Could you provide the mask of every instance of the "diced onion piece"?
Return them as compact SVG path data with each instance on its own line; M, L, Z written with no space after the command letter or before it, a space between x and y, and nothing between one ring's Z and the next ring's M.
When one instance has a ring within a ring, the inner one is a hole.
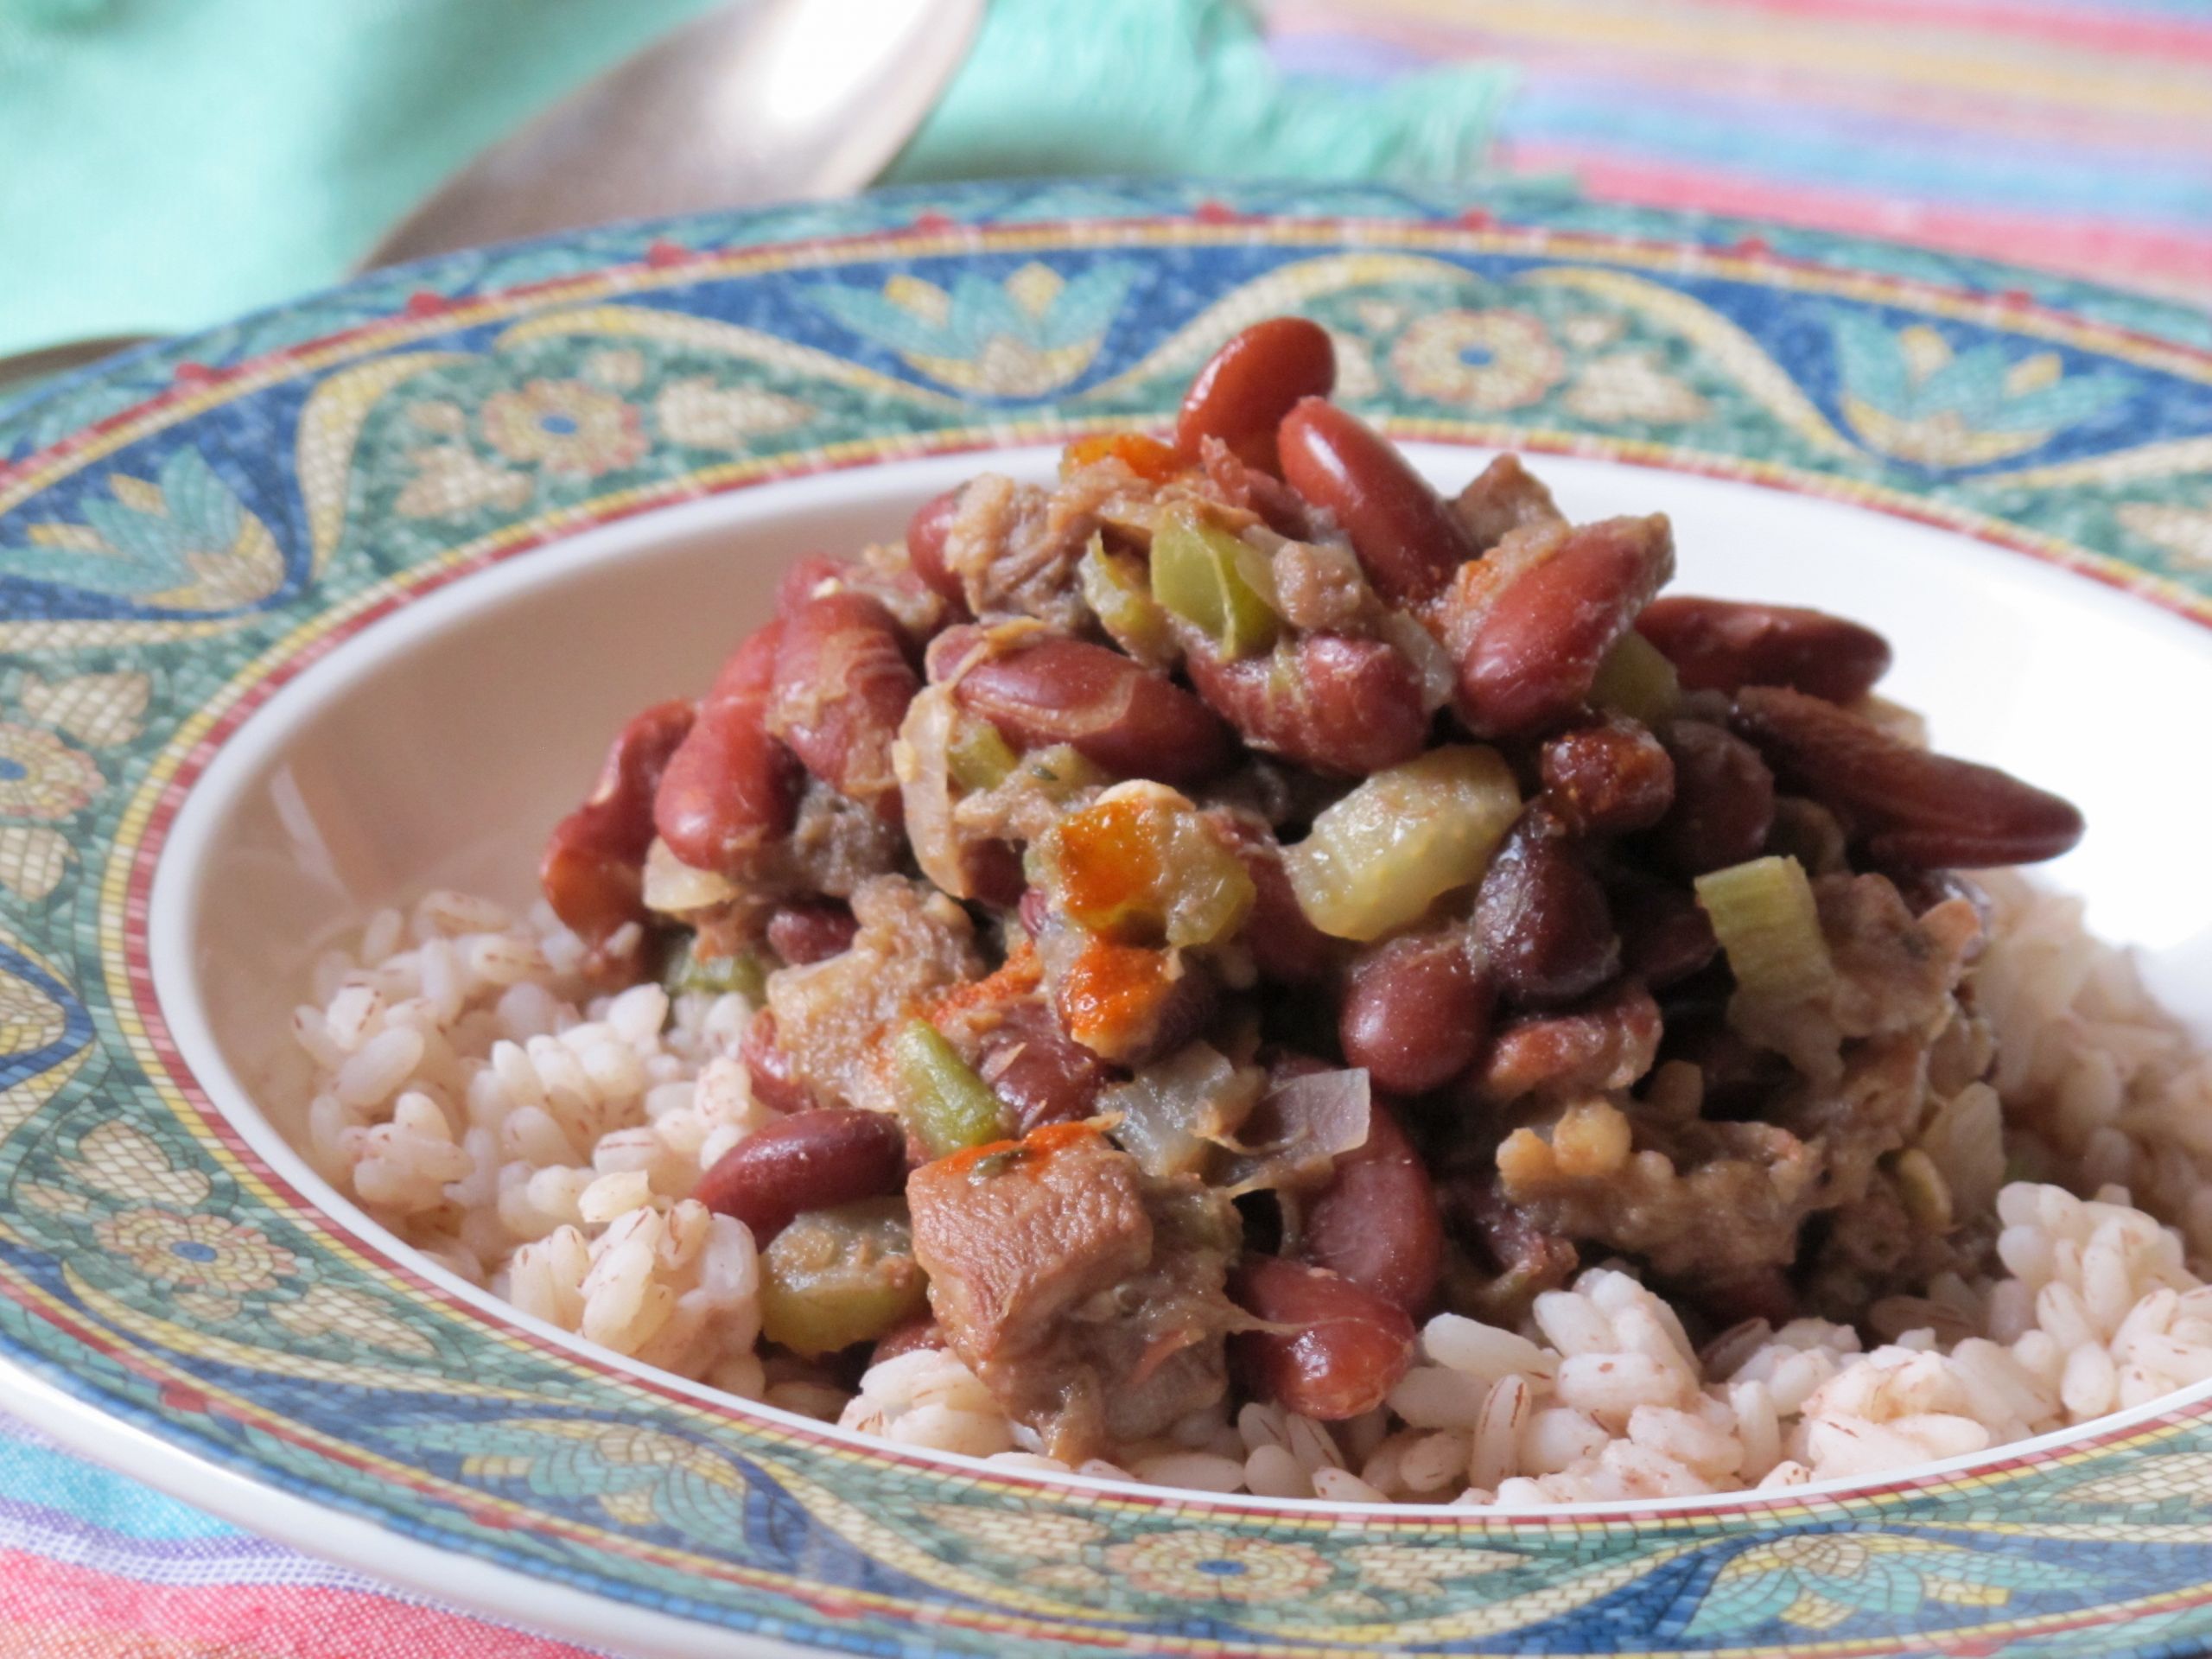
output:
M1264 1074L1255 1068L1235 1066L1215 1048L1201 1042L1191 1044L1102 1093L1100 1113L1119 1115L1112 1135L1148 1174L1160 1178L1200 1173L1215 1143L1235 1132L1255 1103L1264 1086Z
M1834 970L1821 927L1816 903L1803 867L1794 858L1769 855L1697 877L1695 889L1743 995L1772 1006L1816 999L1832 987Z
M1228 938L1242 925L1256 898L1255 886L1242 860L1222 842L1186 798L1160 784L1135 779L1107 791L1093 803L1061 818L1039 844L1040 874L1056 908L1088 931L1126 944L1195 947Z
M1423 709L1431 715L1450 701L1457 682L1457 665L1439 639L1418 620L1404 611L1385 607L1376 623L1376 633L1411 663L1421 679Z
M1672 663L1648 639L1632 629L1604 657L1592 686L1591 701L1602 709L1631 718L1654 727L1672 717L1681 696L1679 677Z
M1153 595L1141 562L1127 555L1111 552L1105 548L1103 535L1095 534L1077 569L1082 596L1109 637L1133 657L1158 667L1173 663L1176 650L1166 614Z
M1415 920L1441 895L1476 882L1522 807L1512 771L1494 749L1480 746L1442 747L1376 773L1317 817L1307 837L1286 851L1285 864L1300 908L1319 930L1338 938L1367 942Z
M1293 1077L1267 1095L1245 1120L1232 1144L1238 1154L1218 1173L1217 1184L1233 1196L1258 1190L1306 1185L1325 1178L1337 1158L1365 1144L1370 1132L1371 1094L1369 1075L1363 1068L1319 1071Z
M683 864L664 841L657 837L651 842L642 870L642 899L650 911L678 915L720 906L738 896L738 885L718 874Z
M963 720L948 685L928 686L911 702L893 750L893 766L901 785L905 826L909 844L922 873L941 889L957 897L969 897L958 830L954 822L950 753L955 734Z
M932 1157L942 1157L1005 1137L1005 1113L1001 1101L937 1030L924 1020L911 1021L895 1039L893 1058L908 1126Z
M1163 607L1202 630L1226 658L1232 660L1258 654L1273 645L1281 621L1272 601L1273 574L1264 556L1231 532L1203 518L1193 506L1178 505L1165 514L1154 531L1151 552L1152 594Z

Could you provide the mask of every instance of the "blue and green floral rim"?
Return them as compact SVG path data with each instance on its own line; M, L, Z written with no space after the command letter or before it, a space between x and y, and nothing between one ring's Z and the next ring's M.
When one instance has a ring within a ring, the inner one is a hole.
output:
M1056 1485L938 1463L705 1401L502 1323L333 1221L251 1151L177 1058L148 969L144 902L169 823L210 759L281 683L410 598L587 525L801 473L1158 419L1216 344L1260 315L1300 310L1336 332L1347 399L1401 435L1601 456L1803 491L1948 526L2212 623L2212 317L2165 302L1923 251L1510 193L1447 200L1367 188L1043 185L963 187L609 231L398 270L111 364L0 419L0 1352L112 1414L268 1485L531 1575L725 1627L855 1652L2028 1653L2194 1652L2212 1637L2212 1419L2199 1403L2050 1449L1855 1492L1518 1519L1459 1510L1370 1516Z

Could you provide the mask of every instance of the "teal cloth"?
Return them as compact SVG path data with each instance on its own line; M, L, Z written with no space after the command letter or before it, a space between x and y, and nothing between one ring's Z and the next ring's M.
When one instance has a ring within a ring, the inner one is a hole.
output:
M457 164L559 95L706 5L708 0L0 0L0 353L83 335L188 329L336 281L376 236ZM1363 177L1425 182L1466 177L1480 162L1503 84L1499 72L1469 66L1424 70L1378 84L1278 75L1254 15L1230 0L996 0L957 81L892 171L899 181L1073 173Z

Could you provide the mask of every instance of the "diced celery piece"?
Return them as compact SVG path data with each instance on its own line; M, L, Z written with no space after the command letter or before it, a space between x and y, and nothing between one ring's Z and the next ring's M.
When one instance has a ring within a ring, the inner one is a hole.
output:
M1151 592L1161 606L1201 629L1231 660L1255 655L1273 645L1281 623L1272 602L1273 575L1265 556L1230 531L1203 518L1195 508L1178 505L1163 516L1154 534L1151 556Z
M1681 698L1679 677L1671 662L1643 635L1631 629L1602 660L1592 687L1591 700L1599 708L1655 727L1674 715Z
M803 1213L779 1232L762 1254L760 1306L763 1336L810 1358L879 1338L926 1308L926 1276L913 1258L910 1228L903 1198L887 1198Z
M1102 535L1095 534L1077 569L1082 595L1108 635L1134 657L1155 664L1173 660L1174 644L1166 613L1152 594L1142 563L1131 556L1107 551Z
M1742 995L1773 1006L1817 998L1833 985L1834 968L1821 930L1815 897L1803 868L1793 858L1768 855L1697 877L1694 891L1726 954Z
M963 791L975 792L995 787L1014 771L1020 759L994 725L972 716L963 715L957 720L946 752L950 774Z
M895 1039L893 1058L908 1125L932 1157L939 1157L1004 1138L1006 1113L1001 1101L934 1027L921 1020L912 1020Z
M1376 773L1317 817L1307 837L1286 851L1285 862L1299 905L1316 927L1334 937L1367 942L1415 920L1440 896L1478 881L1522 805L1512 770L1495 750L1483 746L1449 746Z
M765 991L765 969L758 957L748 951L721 957L700 957L696 952L696 933L688 933L669 949L660 974L661 984L671 996L690 993L717 995L736 992L757 1006Z

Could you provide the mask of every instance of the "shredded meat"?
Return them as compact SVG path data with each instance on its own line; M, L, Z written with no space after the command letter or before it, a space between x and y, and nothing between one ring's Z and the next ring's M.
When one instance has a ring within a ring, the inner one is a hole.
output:
M1100 511L1111 499L1128 492L1134 480L1119 464L1101 463L1084 467L1054 489L1019 483L993 474L981 476L963 488L945 540L944 564L959 580L970 609L979 617L1013 614L1033 617L1062 632L1079 632L1084 613L1076 584L1076 570L1090 537L1101 524Z
M1645 1109L1626 1096L1587 1096L1569 1101L1508 1135L1497 1151L1499 1192L1540 1230L1646 1257L1661 1275L1737 1272L1792 1263L1808 1217L1859 1205L1873 1188L1880 1160L1907 1144L1928 1094L1930 1055L1942 1039L1955 1067L1961 1039L1946 1037L1961 1015L1955 991L1980 926L1966 899L1949 900L1916 919L1885 876L1824 876L1813 884L1835 977L1821 996L1780 1009L1738 998L1730 1021L1754 1046L1789 1055L1795 1072L1766 1092L1756 1122Z
M1224 1338L1239 1317L1223 1293L1228 1267L1242 1242L1235 1211L1227 1199L1186 1178L1156 1182L1144 1176L1135 1160L1085 1125L1064 1125L1040 1130L1019 1145L982 1148L924 1166L907 1183L916 1256L930 1275L930 1303L951 1346L1015 1419L1037 1430L1050 1454L1072 1463L1163 1430L1184 1414L1219 1400L1227 1388Z
M769 976L766 995L779 1049L795 1075L807 1078L826 1103L894 1112L898 1099L883 1075L886 1041L950 986L980 976L982 968L967 914L953 901L920 883L892 875L864 880L852 896L852 910L859 928L849 950L813 965L782 969Z

